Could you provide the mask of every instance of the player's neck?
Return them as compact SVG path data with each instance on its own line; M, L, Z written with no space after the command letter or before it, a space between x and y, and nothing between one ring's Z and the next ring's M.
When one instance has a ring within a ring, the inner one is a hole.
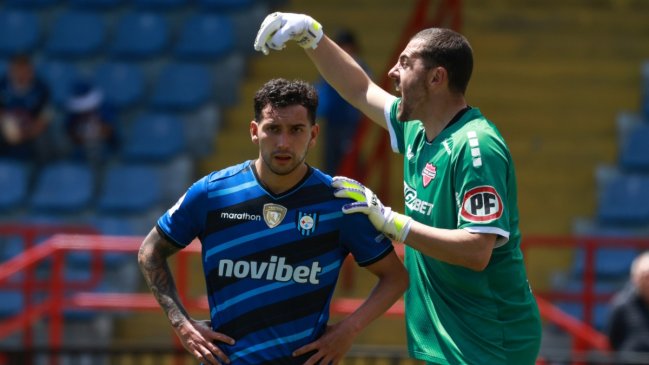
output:
M452 98L436 104L432 105L430 112L428 114L429 117L422 121L426 132L426 136L429 141L431 141L441 133L445 129L458 113L467 107L467 104L464 98Z
M274 194L281 194L294 188L299 182L303 180L309 169L307 165L304 163L300 165L292 171L286 174L278 174L272 171L258 158L253 165L255 169L258 180L267 190Z

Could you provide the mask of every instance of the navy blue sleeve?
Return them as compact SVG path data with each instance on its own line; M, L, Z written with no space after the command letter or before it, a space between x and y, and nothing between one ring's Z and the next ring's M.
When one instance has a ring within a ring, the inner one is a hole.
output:
M352 214L344 214L341 229L341 239L342 243L351 253L359 266L367 266L380 260L393 251L393 248L391 240L374 228L366 215L362 213L354 213Z
M204 229L206 196L206 177L193 184L183 196L168 210L158 219L157 224L158 229L172 242L178 246L183 248L190 244L196 237L200 236Z

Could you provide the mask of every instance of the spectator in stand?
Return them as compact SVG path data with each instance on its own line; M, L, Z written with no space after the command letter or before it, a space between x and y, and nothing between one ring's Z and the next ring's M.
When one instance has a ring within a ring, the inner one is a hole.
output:
M26 55L19 54L11 58L8 67L7 74L0 78L0 156L27 160L34 159L43 160L48 154L46 132L50 119L47 107L49 102L50 94L48 87L36 74L30 58Z
M325 171L330 174L336 174L340 168L342 160L352 148L354 139L362 116L361 112L342 98L335 89L320 77L315 86L318 92L320 100L317 116L325 126L324 167ZM356 60L370 76L371 74L369 67L359 58L360 46L354 33L347 29L341 29L335 37L336 43Z
M622 289L612 300L608 329L608 335L612 349L618 352L621 360L628 359L630 363L641 363L636 361L641 357L645 360L649 360L649 250L636 257L631 266L629 285Z
M114 109L104 102L102 91L90 82L81 79L73 85L72 91L66 106L66 113L64 126L71 150L69 154L72 159L87 161L94 165L103 163L118 149L119 140L118 125Z

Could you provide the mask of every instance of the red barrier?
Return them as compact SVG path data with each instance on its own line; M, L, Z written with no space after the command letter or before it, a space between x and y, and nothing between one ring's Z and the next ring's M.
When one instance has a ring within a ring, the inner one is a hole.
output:
M94 293L83 290L83 285L66 282L63 275L64 253L70 251L87 251L96 253L97 258L108 252L129 252L136 254L144 237L122 237L81 234L56 234L42 243L31 248L8 261L0 264L0 286L6 286L13 275L26 272L46 259L53 259L52 273L47 286L40 286L47 295L45 301L33 304L27 296L25 310L16 316L0 322L0 339L20 329L26 331L35 321L44 316L49 318L50 345L55 348L61 344L61 332L63 321L63 311L67 309L83 309L131 311L156 311L161 310L151 293ZM640 248L649 248L649 240L605 237L583 237L529 236L523 243L525 252L534 247L548 247L583 248L586 253L584 294L575 294L556 292L536 293L542 317L563 329L573 337L573 351L578 354L590 349L606 352L609 348L606 337L587 324L574 318L552 305L551 299L559 298L585 301L589 301L592 309L593 301L606 299L593 293L594 253L599 247ZM195 242L178 253L174 273L178 289L188 310L208 310L206 296L191 297L188 292L189 274L188 255L198 255L201 247ZM343 315L351 313L362 303L362 299L338 297L332 302L331 311L333 315ZM388 310L386 316L404 316L403 302L399 301ZM100 259L92 267L91 283L104 274ZM402 257L404 249L403 244L395 244L396 252ZM29 287L36 287L26 279L22 284ZM25 346L29 345L32 339L25 336Z

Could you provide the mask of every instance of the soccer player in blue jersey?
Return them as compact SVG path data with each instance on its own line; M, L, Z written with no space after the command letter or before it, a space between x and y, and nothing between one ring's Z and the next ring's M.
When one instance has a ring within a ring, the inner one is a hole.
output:
M142 244L138 258L144 277L187 351L205 364L337 364L348 350L357 334L392 305L404 292L408 284L407 273L395 253L389 239L375 229L365 215L344 215L340 208L353 200L335 198L331 177L305 163L306 154L315 145L319 130L315 120L318 99L315 89L306 82L275 79L266 83L256 94L254 100L255 119L250 124L251 139L259 148L259 158L211 173L193 184L174 206L161 216ZM191 318L181 303L167 262L168 258L192 242L196 238L200 239L210 312L210 321L202 321ZM377 284L361 306L354 312L339 322L329 325L329 306L343 261L350 252L358 264L377 276Z

